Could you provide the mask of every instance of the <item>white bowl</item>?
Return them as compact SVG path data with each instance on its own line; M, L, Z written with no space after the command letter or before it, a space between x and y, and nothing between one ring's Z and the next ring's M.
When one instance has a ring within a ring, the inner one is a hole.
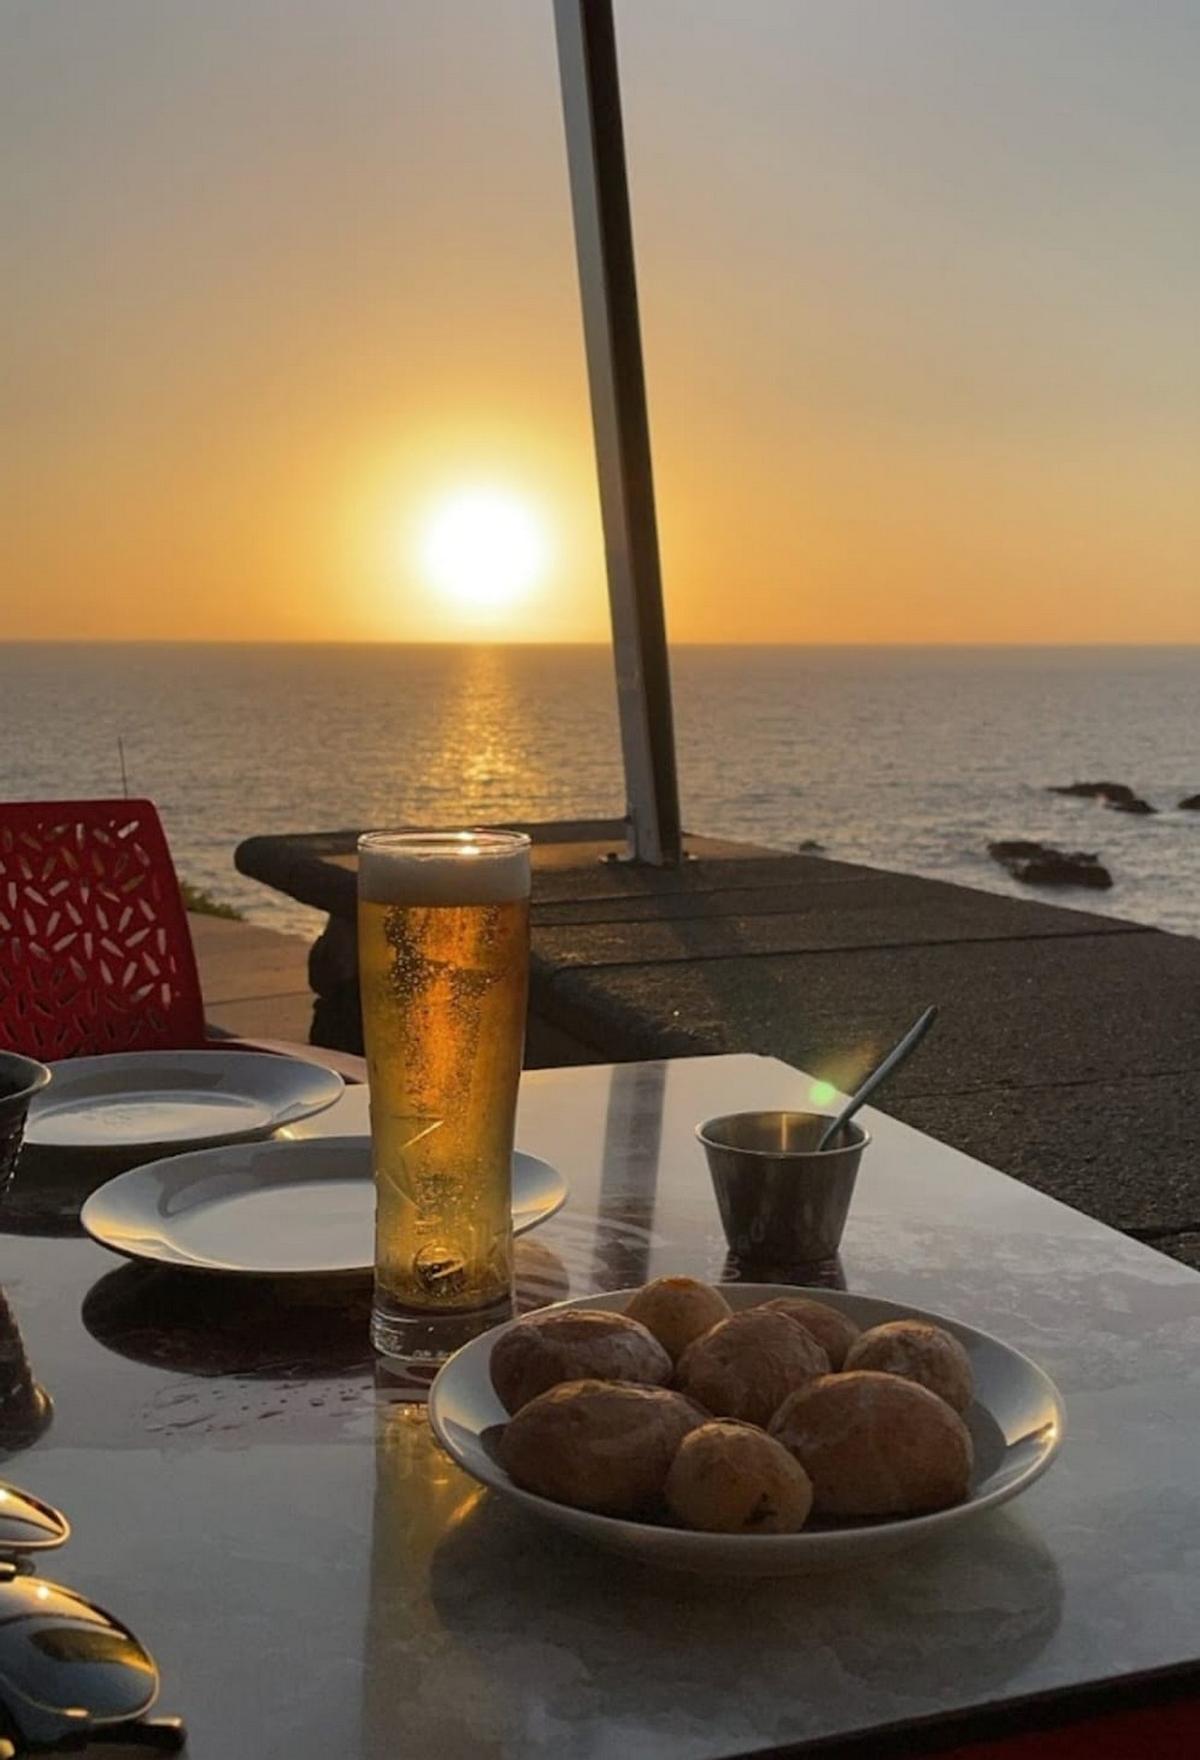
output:
M519 1489L493 1457L489 1444L508 1417L490 1382L490 1356L503 1326L464 1346L440 1371L429 1394L429 1417L436 1437L455 1462L480 1483L509 1497L536 1516L593 1543L668 1568L723 1575L779 1576L857 1565L963 1526L1024 1491L1048 1468L1061 1447L1065 1425L1064 1401L1048 1375L1027 1357L992 1336L936 1314L881 1299L843 1292L772 1285L733 1284L720 1287L734 1310L788 1295L807 1294L844 1311L863 1328L900 1318L919 1318L942 1326L961 1341L971 1358L977 1397L966 1416L977 1456L968 1499L952 1508L904 1519L818 1524L792 1535L718 1535L610 1517L571 1508ZM635 1291L626 1289L558 1304L559 1309L622 1310Z

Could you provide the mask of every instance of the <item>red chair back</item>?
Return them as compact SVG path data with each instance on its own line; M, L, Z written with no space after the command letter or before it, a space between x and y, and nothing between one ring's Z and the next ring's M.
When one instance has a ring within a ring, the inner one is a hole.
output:
M0 1046L43 1060L120 1051L186 1048L204 1043L204 1015L195 958L178 880L155 806L147 800L99 800L82 802L0 803Z

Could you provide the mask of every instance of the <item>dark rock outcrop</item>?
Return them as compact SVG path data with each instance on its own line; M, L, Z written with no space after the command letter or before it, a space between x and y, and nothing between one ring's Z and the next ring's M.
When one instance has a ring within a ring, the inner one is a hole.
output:
M1037 841L1012 839L992 841L988 846L989 854L1002 865L1012 860L1031 859L1047 853L1049 847Z
M1068 796L1097 799L1114 810L1137 815L1148 815L1156 813L1158 809L1148 802L1137 796L1128 785L1110 781L1076 782L1069 785L1052 785L1048 791Z
M1017 880L1028 885L1059 886L1077 886L1106 890L1114 884L1111 875L1095 853L1062 851L1052 846L1030 840L997 840L988 844L988 853Z
M1187 810L1200 811L1200 794L1193 794L1181 800L1178 804L1179 810Z
M1094 782L1075 782L1069 785L1051 785L1049 792L1071 796L1100 799L1109 804L1133 801L1136 797L1132 789L1123 784L1110 781L1096 781Z

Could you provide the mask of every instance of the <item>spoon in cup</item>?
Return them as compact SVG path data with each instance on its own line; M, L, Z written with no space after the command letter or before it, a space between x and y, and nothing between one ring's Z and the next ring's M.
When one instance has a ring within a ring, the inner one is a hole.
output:
M934 1023L938 1012L936 1005L927 1008L913 1025L862 1082L837 1115L831 1119L819 1138L817 1145L818 1152L828 1149L836 1139L841 1130L888 1077L903 1064L924 1038Z

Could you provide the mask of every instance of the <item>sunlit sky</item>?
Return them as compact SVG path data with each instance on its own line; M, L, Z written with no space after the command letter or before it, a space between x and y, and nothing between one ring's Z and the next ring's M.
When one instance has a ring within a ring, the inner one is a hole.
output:
M4 239L2 633L20 638L603 640L607 617L550 2L533 0L0 0L0 218ZM1200 641L1200 105L1200 6L1180 0L617 0L669 629L688 641Z

